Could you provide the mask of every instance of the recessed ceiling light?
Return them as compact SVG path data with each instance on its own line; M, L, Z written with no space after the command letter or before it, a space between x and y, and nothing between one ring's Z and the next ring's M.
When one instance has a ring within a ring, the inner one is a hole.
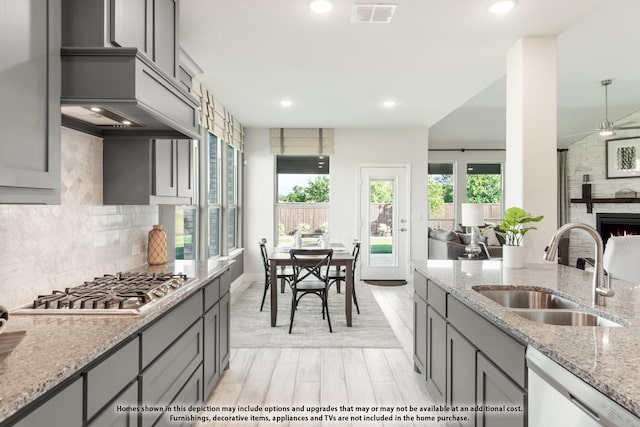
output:
M332 10L335 6L332 0L311 0L308 4L309 8L314 12L320 14L326 13Z
M396 102L393 100L385 100L383 103L384 106L388 108L391 108L396 106Z
M280 105L283 107L290 107L292 105L292 101L288 99L284 99L280 101Z
M103 110L99 107L91 107L90 110L94 112L100 112Z
M488 8L488 12L495 14L502 14L507 12L513 9L517 4L516 0L499 0L490 4Z
M131 121L127 120L123 120L122 123L124 125L131 125Z

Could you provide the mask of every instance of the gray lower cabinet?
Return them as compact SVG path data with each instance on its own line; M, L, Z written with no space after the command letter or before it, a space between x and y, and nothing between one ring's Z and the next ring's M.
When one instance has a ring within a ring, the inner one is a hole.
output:
M53 425L53 420L58 425L68 427L82 427L83 423L82 406L79 402L82 402L83 394L83 383L81 377L58 392L53 396L15 424L15 427L23 427L46 426Z
M476 382L477 404L483 407L502 408L520 409L520 411L490 411L478 412L477 417L477 427L504 427L525 426L527 419L525 409L526 393L517 386L513 381L482 354L478 354L477 361Z
M53 425L99 427L176 426L192 424L170 418L173 411L160 411L177 403L184 406L200 404L207 398L215 387L223 370L228 368L230 344L229 327L230 292L231 272L227 270L149 325L80 371L79 378L69 385L50 395L48 399L25 408L24 412L28 414L15 424L12 419L0 425L15 425L21 427ZM136 408L145 406L154 407L154 411L127 411L126 407Z
M447 402L452 406L475 406L476 402L476 359L477 349L463 336L454 329L451 325L447 325ZM469 422L462 422L451 424L458 426L475 426L475 414L470 412L470 418Z
M60 204L61 169L60 100L61 85L60 34L60 0L14 0L3 2L1 11L3 24L0 28L0 39L4 41L0 56L0 67L2 74L0 81L0 128L2 132L2 142L0 146L0 204L23 203Z
M424 365L427 390L436 402L458 407L485 406L521 409L514 411L486 411L470 412L470 420L464 423L452 422L452 426L502 426L517 427L526 425L527 410L526 346L471 309L418 271L414 271L414 364L418 369Z
M427 388L433 399L438 403L445 403L446 399L447 385L447 341L446 328L447 324L445 319L441 315L430 306L427 309L427 347L426 382Z
M114 403L99 414L91 421L86 425L89 427L137 427L139 424L139 416L137 411L127 411L119 410L118 405L136 407L138 406L138 382L136 380L120 394L116 396Z
M103 194L104 204L113 205L186 204L191 204L193 195L193 168L192 141L171 139L139 140L125 137L104 139L103 148Z

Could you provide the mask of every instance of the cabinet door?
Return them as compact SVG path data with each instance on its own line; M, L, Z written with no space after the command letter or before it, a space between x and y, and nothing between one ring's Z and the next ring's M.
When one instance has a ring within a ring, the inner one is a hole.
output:
M177 184L176 179L177 169L177 165L175 147L175 140L155 140L153 154L153 170L154 182L153 195L158 196L176 197L177 193Z
M177 174L177 197L193 197L193 171L192 164L193 166L192 153L192 140L176 140Z
M2 142L0 146L0 203L51 203L56 204L60 202L61 168L60 105L60 33L61 7L60 0L6 0L1 3L0 25L0 68L2 75L0 82L0 128L2 132Z
M477 427L510 427L525 426L526 411L524 411L525 407L525 393L501 371L492 364L482 353L478 353L477 357L476 386L477 399L475 403L483 407L487 406L501 408L520 408L520 412L510 411L488 411L478 412L476 416Z
M177 48L178 44L177 31L177 11L178 7L175 0L153 0L153 61L168 74L173 77L177 77Z
M110 23L111 29L110 33L112 45L120 47L134 47L143 52L147 52L146 40L147 20L147 0L111 0L110 5Z
M219 303L220 309L220 328L219 332L220 364L220 371L221 371L227 368L229 363L230 347L230 325L229 321L230 317L230 296L228 292L222 296Z
M204 369L204 397L209 396L220 376L220 360L219 337L218 332L220 328L219 313L219 305L217 304L204 314L204 332L203 336L204 342L203 346L204 348L204 361L203 365Z
M439 403L444 403L446 396L447 348L446 330L447 328L446 320L429 305L427 308L427 345L426 368L426 374L427 388L433 399Z
M416 292L414 295L414 352L414 366L415 370L425 375L425 369L427 357L427 305L425 300Z
M77 380L56 394L14 425L20 427L47 426L52 425L53 420L58 425L68 427L82 427L82 405L80 404L83 400L83 383L81 378Z
M447 325L447 404L450 406L475 406L476 398L476 348L450 325ZM475 426L475 413L469 412L470 422L456 422L451 425L464 426L466 427Z

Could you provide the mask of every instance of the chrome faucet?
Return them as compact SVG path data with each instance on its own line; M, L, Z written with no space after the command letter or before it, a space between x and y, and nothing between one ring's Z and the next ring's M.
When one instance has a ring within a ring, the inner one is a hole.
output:
M549 244L545 250L544 260L549 261L554 261L560 238L566 231L573 229L581 229L586 231L593 239L595 243L595 260L592 284L593 284L593 305L605 306L605 297L612 297L615 293L610 287L609 281L604 282L603 255L603 250L604 246L602 238L598 232L592 227L583 223L566 223L556 230Z

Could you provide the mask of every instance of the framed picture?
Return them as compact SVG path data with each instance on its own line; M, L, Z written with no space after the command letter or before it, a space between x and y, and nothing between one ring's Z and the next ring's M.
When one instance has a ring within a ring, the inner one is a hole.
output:
M623 138L606 140L606 179L620 178L640 177L640 137L633 137L629 138Z

